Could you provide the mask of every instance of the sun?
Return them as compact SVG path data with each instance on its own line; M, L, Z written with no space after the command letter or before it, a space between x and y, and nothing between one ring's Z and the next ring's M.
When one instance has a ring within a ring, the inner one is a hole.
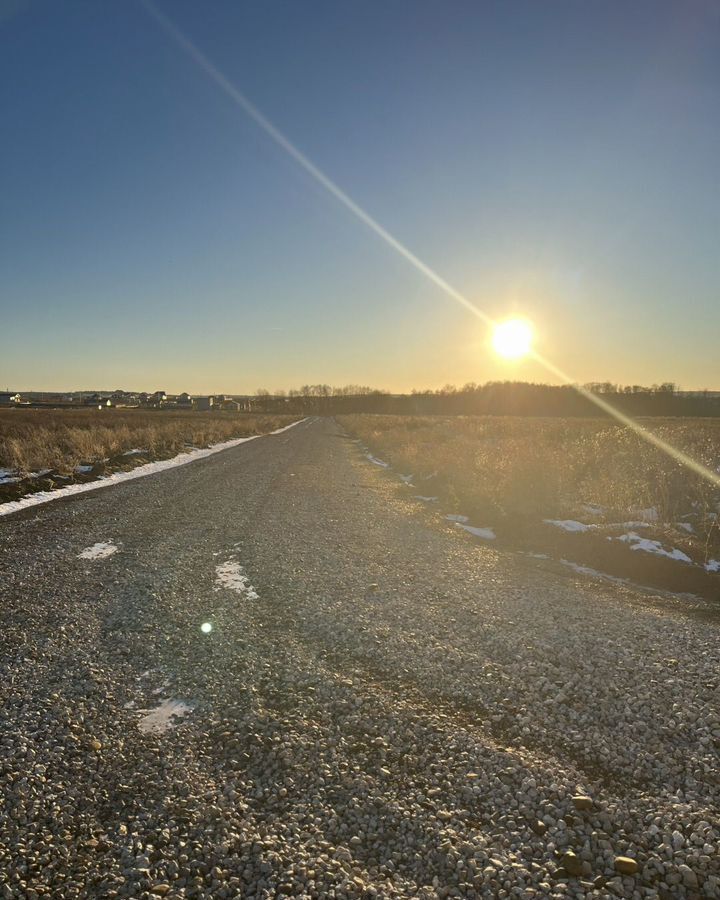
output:
M531 324L524 319L514 318L495 325L492 336L492 344L495 351L505 359L518 359L526 355L531 348L533 334Z

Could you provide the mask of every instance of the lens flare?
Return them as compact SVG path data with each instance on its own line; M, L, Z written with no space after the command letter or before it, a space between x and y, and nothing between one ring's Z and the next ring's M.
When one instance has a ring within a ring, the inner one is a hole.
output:
M205 622L200 626L200 630L204 633L207 634L211 632L213 627L211 623L209 622Z
M502 357L509 360L521 358L529 353L532 341L532 328L526 320L516 318L499 323L494 328L492 336L493 349Z

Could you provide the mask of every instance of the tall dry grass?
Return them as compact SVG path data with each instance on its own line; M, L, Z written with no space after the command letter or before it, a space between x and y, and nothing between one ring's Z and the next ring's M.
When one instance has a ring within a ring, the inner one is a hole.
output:
M339 417L342 424L400 472L413 473L416 485L434 474L431 493L440 493L465 513L509 517L562 517L576 514L587 504L600 506L607 521L637 517L638 511L654 507L661 522L673 523L690 514L710 527L720 509L720 491L621 425L598 419L545 419L506 417L430 417L356 415ZM656 434L715 471L720 468L720 419L653 419L644 421Z
M0 467L18 471L23 474L48 469L61 473L70 473L77 465L93 463L118 456L130 450L141 449L152 459L168 458L189 446L204 447L230 439L268 432L289 423L299 417L276 415L250 415L234 413L209 413L139 410L68 410L9 409L0 411Z

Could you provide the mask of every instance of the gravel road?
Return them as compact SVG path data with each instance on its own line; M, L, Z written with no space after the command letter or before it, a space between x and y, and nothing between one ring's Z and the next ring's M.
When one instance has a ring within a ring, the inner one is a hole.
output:
M710 607L664 599L547 570L475 540L412 503L330 420L315 420L177 469L0 518L0 744L0 897L420 897L720 897L720 654L718 619Z

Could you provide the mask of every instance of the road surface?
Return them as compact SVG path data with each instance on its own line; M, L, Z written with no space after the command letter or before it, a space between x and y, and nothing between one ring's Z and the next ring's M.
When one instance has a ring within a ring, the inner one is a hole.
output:
M0 518L1 754L0 897L62 897L718 897L718 748L720 740L718 624L712 609L550 571L470 537L418 507L332 420L316 419L181 468Z

